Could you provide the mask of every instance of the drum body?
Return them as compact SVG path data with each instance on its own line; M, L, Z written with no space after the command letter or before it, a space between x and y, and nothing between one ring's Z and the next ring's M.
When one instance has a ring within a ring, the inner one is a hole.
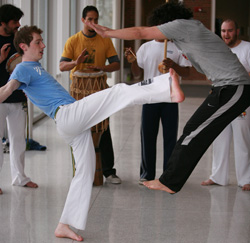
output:
M106 81L107 77L106 73L102 72L103 71L98 72L88 71L75 71L73 75L72 85L71 83L70 92L71 96L78 100L83 98L94 93L102 90L108 88ZM101 152L99 148L100 141L102 133L108 128L109 122L108 118L103 121L99 123L91 128L93 141L95 149L96 155L96 169L95 173L94 182L93 181L94 186L98 186L103 185L103 177L101 159Z
M70 92L71 96L75 98L77 100L79 100L89 95L107 88L109 87L107 84L107 76L105 72L101 71L97 72L92 71L85 72L87 71L76 71L75 73L74 71L72 83L70 88ZM109 124L109 120L108 118L91 128L92 132L96 133L100 133L104 132L107 128Z

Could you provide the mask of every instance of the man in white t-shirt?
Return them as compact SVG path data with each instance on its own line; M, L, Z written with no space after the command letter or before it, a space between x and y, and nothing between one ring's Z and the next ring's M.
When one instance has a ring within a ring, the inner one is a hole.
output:
M234 148L235 160L236 174L238 185L243 188L241 189L246 191L250 191L250 107L248 107L245 112L244 112L229 124L213 142L213 156L212 173L209 179L201 183L201 185L205 186L217 184L220 185L227 185L229 182L229 173L230 151L230 147L233 136ZM236 54L239 60L245 68L250 75L250 42L243 41L238 38L239 34L239 30L235 21L228 19L223 22L221 26L221 36L225 43L228 45L232 52Z

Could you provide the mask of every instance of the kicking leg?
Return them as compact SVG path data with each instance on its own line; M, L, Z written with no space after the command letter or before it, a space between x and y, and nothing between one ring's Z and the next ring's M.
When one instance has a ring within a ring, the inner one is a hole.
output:
M171 101L174 103L180 103L184 101L185 97L183 92L180 86L179 81L179 77L177 73L176 73L174 69L170 68L169 71L170 75L172 79L171 90Z
M77 135L80 128L82 132L90 128L115 113L127 107L135 105L150 104L164 102L168 102L181 103L184 99L184 95L180 87L178 76L174 70L170 68L170 73L164 74L145 81L140 82L133 85L127 85L123 83L114 85L110 88L95 93L73 103L69 105L61 107L58 113L56 119L58 127L60 126L60 118L63 109L68 115L68 117L64 117L64 123L68 124L70 128L67 132L75 136ZM70 118L74 116L74 120Z

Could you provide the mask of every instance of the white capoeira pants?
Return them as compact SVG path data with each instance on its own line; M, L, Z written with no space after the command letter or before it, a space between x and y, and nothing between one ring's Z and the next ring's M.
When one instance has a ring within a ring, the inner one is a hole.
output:
M148 103L171 102L170 93L170 87L171 79L167 73L153 79L153 83L146 85L141 85L143 82L129 86L125 84L118 84L108 89L101 91L68 105L61 106L56 115L55 120L58 132L72 148L74 156L76 169L74 178L72 180L60 221L60 223L71 225L75 228L83 230L85 229L90 202L95 170L95 152L90 128L108 117L124 108L134 105L140 105Z
M25 139L26 117L27 113L23 110L23 106L21 102L17 103L0 103L0 137L2 140L7 121L8 136L10 144L10 164L12 181L12 185L23 186L31 180L24 174L25 156L26 144ZM0 150L0 169L2 168L3 160L3 149L1 143Z
M230 151L230 147L233 137L234 152L235 156L235 160L236 176L238 183L238 185L242 187L246 184L250 184L250 108L247 108L246 113L242 113L242 115L238 117L229 124L213 142L213 154L212 173L210 177L211 180L220 185L227 185L229 182L229 173Z

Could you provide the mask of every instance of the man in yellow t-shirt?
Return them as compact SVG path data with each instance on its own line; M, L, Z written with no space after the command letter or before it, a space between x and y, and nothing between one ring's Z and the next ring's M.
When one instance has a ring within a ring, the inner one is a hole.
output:
M75 71L80 70L100 70L106 72L111 72L116 71L120 69L120 61L116 51L112 43L111 39L107 38L103 38L95 32L92 28L89 27L84 23L89 22L98 23L99 14L97 8L94 6L86 6L83 10L82 15L83 29L68 39L64 47L63 53L60 62L60 67L59 65L61 71L71 71L70 77L72 81L72 75ZM115 168L113 168L114 164L114 156L112 143L110 131L109 126L106 131L102 135L99 146L101 152L101 156L102 164L103 174L106 178L106 182L109 182L115 184L120 184L121 180L116 174ZM107 59L109 64L105 65ZM88 58L83 57L87 54Z

